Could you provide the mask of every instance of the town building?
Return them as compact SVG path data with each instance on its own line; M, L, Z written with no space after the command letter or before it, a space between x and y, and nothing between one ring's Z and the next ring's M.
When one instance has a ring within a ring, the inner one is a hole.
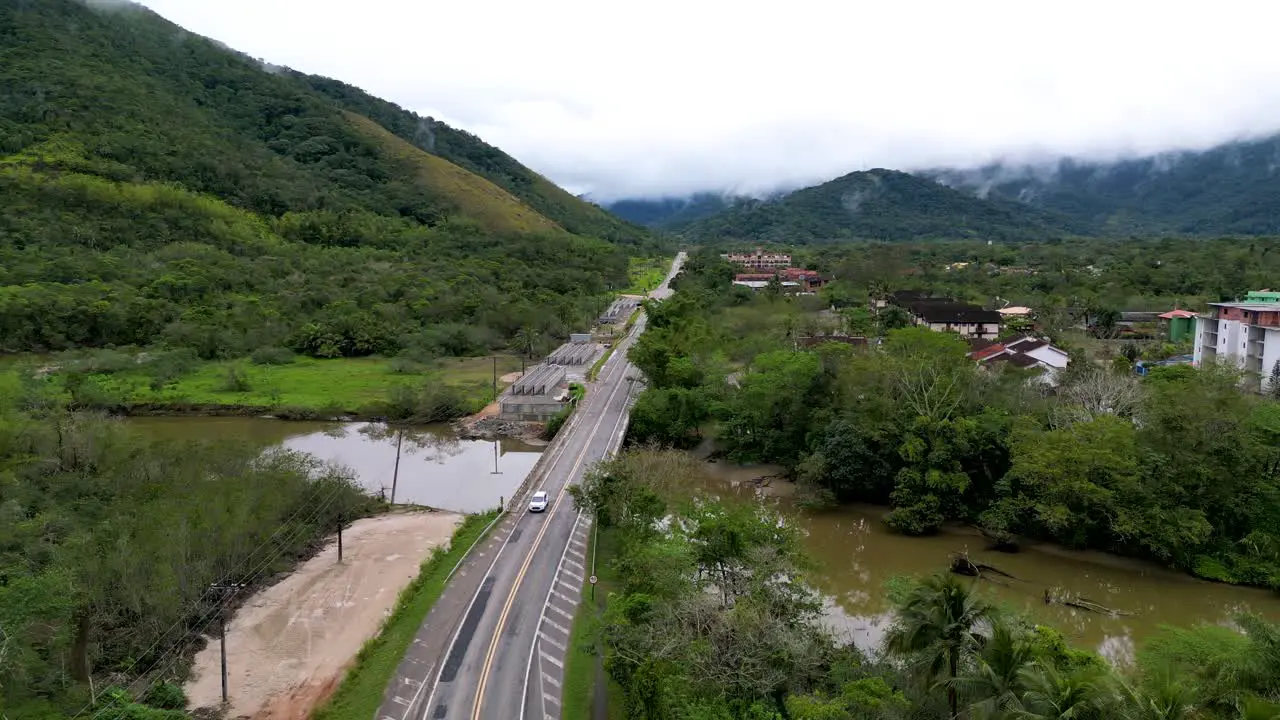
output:
M927 327L932 330L942 332L955 332L966 338L995 338L1000 332L1001 316L998 312L967 303L960 302L950 299L926 299L907 302L904 307L912 317L915 325Z
M1195 323L1196 313L1189 311L1175 308L1174 310L1159 315L1158 317L1165 328L1168 341L1176 344L1185 339L1193 338L1195 334Z
M791 267L791 254L766 252L761 248L757 248L754 253L748 252L722 254L721 257L729 262L746 268L760 270L777 270Z
M1212 303L1208 312L1197 316L1194 343L1193 364L1219 363L1234 367L1252 375L1248 381L1253 389L1269 390L1269 377L1280 358L1280 293L1264 290L1250 292L1244 301Z
M1003 364L1023 369L1041 369L1045 371L1036 377L1039 381L1052 386L1057 384L1059 373L1069 365L1069 353L1054 346L1045 339L1029 336L1016 336L1007 340L994 342L977 340L970 342L975 349L968 356L981 366L991 368L998 367Z
M735 275L734 284L757 290L767 287L775 278L786 292L803 293L813 293L828 282L827 278L822 277L817 271L795 268L784 268L770 272L763 272L741 273Z

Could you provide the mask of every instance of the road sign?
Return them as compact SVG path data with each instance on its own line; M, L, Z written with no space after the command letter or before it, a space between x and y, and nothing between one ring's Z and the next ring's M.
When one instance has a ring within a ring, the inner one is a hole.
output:
M596 575L591 575L588 579L589 583L593 585L595 585L596 584L598 579Z

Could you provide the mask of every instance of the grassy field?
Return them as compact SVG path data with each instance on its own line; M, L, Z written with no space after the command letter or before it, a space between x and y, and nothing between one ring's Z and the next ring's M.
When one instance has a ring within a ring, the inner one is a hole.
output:
M107 373L92 373L88 375L104 395L128 406L147 405L181 407L187 406L278 409L282 408L331 413L366 413L386 400L396 386L420 387L436 378L464 393L471 411L477 410L492 400L495 358L498 377L521 368L520 358L505 355L468 358L445 358L421 364L378 358L319 359L300 357L284 365L257 365L245 360L204 362L161 387L153 384L154 374L144 366ZM11 359L0 366L0 372L17 373L18 361ZM498 381L499 391L507 384ZM28 359L27 365L40 365Z
M621 292L625 294L645 294L658 286L665 277L670 268L671 262L668 258L631 258L629 269L630 286Z
M614 542L611 533L603 532L598 537L598 548L588 547L587 568L593 567L598 579L593 605L590 584L584 582L582 601L575 615L566 659L562 703L562 720L594 720L593 706L596 683L595 673L597 652L595 641L609 593L615 586L616 579L606 561L614 552ZM611 680L607 680L609 706L608 715L610 719L624 717L621 689Z
M368 720L376 715L385 690L401 659L409 647L426 616L445 588L445 580L453 568L472 545L482 540L484 531L497 516L495 511L468 516L455 532L448 548L437 548L423 565L420 574L401 594L395 610L387 619L381 632L365 644L338 689L325 705L310 716L315 720Z

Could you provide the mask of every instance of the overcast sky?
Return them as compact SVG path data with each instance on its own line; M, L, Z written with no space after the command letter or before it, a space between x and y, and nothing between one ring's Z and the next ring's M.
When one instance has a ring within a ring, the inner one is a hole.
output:
M591 192L602 199L719 190L760 191L821 181L853 170L975 164L1003 156L1079 154L1101 157L1195 147L1280 129L1280 53L1274 49L1280 3L1235 1L1059 0L789 0L777 2L554 0L359 0L141 0L174 22L267 61L341 79L425 115L468 129L574 192Z

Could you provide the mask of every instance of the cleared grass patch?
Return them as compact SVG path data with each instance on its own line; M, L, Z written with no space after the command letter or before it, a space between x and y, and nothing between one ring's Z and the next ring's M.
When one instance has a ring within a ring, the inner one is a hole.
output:
M126 406L146 405L171 406L177 409L187 406L305 410L317 412L365 414L379 407L397 385L421 386L433 377L461 391L473 412L492 400L495 357L498 377L521 368L519 357L501 356L438 359L421 365L383 358L318 359L302 357L284 365L256 365L245 359L200 363L189 372L157 389L153 384L153 375L143 366L138 369L88 375L107 396ZM16 377L18 362L12 361L0 367ZM508 384L498 380L499 392ZM62 375L53 374L56 383Z
M485 531L498 514L496 509L490 512L468 516L455 532L448 546L437 548L423 566L421 572L401 594L395 609L386 621L381 632L364 645L338 689L325 705L311 715L314 720L367 720L375 716L391 678L425 618L446 586L446 578L468 549L483 539Z
M657 287L665 277L670 267L670 260L663 258L631 258L629 266L629 275L630 285L621 293L637 295L645 294Z

